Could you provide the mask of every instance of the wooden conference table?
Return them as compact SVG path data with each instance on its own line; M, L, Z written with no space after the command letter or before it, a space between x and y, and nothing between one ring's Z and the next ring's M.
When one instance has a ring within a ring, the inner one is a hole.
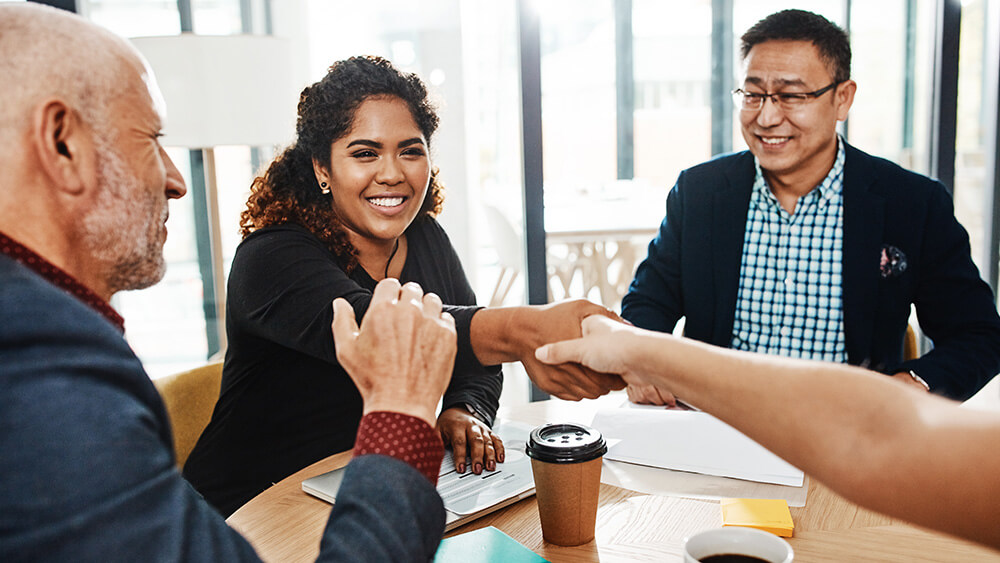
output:
M447 537L492 525L552 562L682 561L683 538L696 532L722 525L718 501L645 494L601 483L596 540L579 547L561 547L543 542L535 497L531 497L451 531ZM860 508L811 479L805 506L791 509L796 532L789 541L795 551L795 562L830 561L1000 561L1000 553L948 536L920 529L883 515ZM312 561L318 555L320 538L332 506L301 491L302 480L345 465L351 459L348 451L320 461L279 482L247 503L228 519L228 523L246 537L265 561ZM590 422L594 413L608 402L600 399L576 403L554 400L501 409L500 418L534 425L558 421Z

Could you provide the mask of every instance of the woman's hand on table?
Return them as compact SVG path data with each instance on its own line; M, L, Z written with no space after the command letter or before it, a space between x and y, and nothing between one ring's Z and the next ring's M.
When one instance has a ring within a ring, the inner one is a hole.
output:
M467 462L475 474L480 474L484 470L495 470L497 461L503 463L505 456L504 446L500 437L491 431L489 426L464 409L457 407L444 410L437 419L437 427L445 444L452 446L456 472L465 473Z

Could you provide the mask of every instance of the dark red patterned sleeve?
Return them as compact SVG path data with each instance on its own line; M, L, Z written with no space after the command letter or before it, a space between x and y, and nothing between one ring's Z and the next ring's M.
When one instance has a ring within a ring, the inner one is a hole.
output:
M377 454L391 456L411 465L426 477L432 484L436 486L444 451L440 434L422 419L400 413L384 411L377 411L364 415L360 423L353 452L354 457L371 454Z

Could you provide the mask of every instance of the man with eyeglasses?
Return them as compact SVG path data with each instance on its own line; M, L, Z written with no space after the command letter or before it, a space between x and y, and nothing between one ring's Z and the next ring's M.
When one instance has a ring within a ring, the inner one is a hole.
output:
M952 201L942 184L854 148L836 133L837 122L846 119L858 85L850 78L851 52L847 33L821 16L800 10L784 10L762 19L741 37L745 80L733 93L748 151L723 156L682 172L667 199L667 213L622 305L622 317L642 328L670 332L683 316L685 336L734 349L854 364L887 374L906 384L960 400L970 397L1000 370L1000 322L991 291L972 263L967 233L954 217ZM935 348L919 359L904 361L902 345L913 303L922 329ZM668 391L650 386L629 386L629 397L636 402L673 405L675 398Z

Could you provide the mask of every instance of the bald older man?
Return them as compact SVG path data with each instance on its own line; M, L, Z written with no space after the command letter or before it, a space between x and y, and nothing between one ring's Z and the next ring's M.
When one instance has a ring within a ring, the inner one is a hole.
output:
M169 425L162 401L123 337L123 321L107 302L116 291L149 287L163 276L168 201L185 195L184 182L158 141L163 119L162 101L151 72L129 43L71 14L31 4L0 4L0 428L0 561L196 560L229 561L258 559L254 551L176 472ZM455 353L454 321L441 313L440 299L389 279L378 287L360 330L349 310L334 317L338 355L362 391L365 406L354 454L323 537L321 560L430 560L444 530L444 509L434 486L444 450L434 427L435 407L447 383ZM398 355L370 353L379 342L392 344ZM377 442L382 454L370 456Z

